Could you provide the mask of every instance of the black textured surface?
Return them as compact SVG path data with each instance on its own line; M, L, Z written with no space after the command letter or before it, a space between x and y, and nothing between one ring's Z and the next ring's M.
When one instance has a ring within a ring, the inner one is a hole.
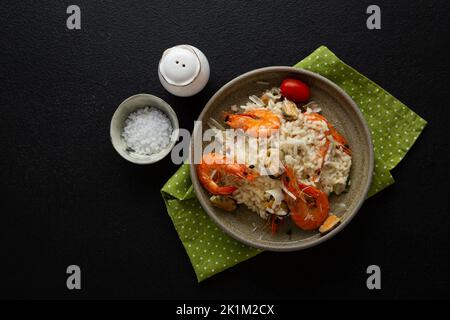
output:
M445 50L449 37L449 7L445 1L375 1L382 9L382 30L367 31L365 10L372 1L319 2L315 1L81 1L74 1L82 10L82 30L68 31L65 26L67 1L7 1L0 6L1 106L0 124L2 153L0 167L2 186L0 248L0 296L7 298L217 298L448 298L450 282L449 263L450 238L449 181L448 103L449 53ZM354 221L334 239L318 247L295 253L264 253L198 285L188 259L166 212L158 190L177 168L168 159L152 166L138 166L126 162L115 153L109 141L109 122L116 107L125 97L144 91L160 96L175 108L182 127L189 128L208 99L221 85L245 71L269 65L293 65L323 43L345 61L392 93L428 121L429 125L405 159L394 171L395 184L366 202ZM206 89L193 98L177 98L164 91L157 78L157 63L163 49L181 43L194 44L206 53L212 68L211 79ZM72 263L82 267L82 291L67 291L65 268ZM367 291L365 268L376 263L382 268L382 291Z

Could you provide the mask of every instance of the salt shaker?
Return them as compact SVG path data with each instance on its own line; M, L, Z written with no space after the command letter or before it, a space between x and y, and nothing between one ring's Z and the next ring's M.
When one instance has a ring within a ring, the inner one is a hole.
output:
M210 73L210 69L208 61L205 55L198 48L188 45L179 45L165 50L159 63L158 72L159 78L161 83L165 89L176 96L185 97L194 95L202 90L208 82Z

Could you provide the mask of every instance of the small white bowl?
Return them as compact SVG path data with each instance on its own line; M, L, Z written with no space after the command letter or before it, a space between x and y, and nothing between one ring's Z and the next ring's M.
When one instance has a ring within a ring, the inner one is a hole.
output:
M132 96L123 101L116 110L112 118L110 128L110 135L112 144L116 151L125 159L133 163L140 164L149 164L154 163L164 158L172 149L178 139L179 124L175 112L168 103L158 97L150 94L141 93ZM145 107L153 107L157 108L167 115L172 125L173 130L170 143L166 148L155 154L147 155L138 154L129 149L123 138L122 134L126 120L130 113Z

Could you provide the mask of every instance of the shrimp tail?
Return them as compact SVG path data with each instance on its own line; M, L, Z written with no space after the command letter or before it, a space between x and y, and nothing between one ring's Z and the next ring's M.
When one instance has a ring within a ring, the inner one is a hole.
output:
M216 194L223 195L227 195L231 194L239 188L232 186L221 186L223 187L218 187L216 190Z

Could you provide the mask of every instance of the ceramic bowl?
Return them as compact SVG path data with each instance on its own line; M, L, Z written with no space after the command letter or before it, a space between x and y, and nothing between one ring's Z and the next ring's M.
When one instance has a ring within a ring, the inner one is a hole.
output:
M149 164L154 163L164 158L171 150L174 146L178 138L178 132L179 126L177 117L174 111L168 103L156 96L149 94L142 93L131 96L122 102L116 110L112 118L110 128L110 135L112 144L115 149L124 159L137 164ZM145 107L153 107L157 108L167 115L172 124L173 132L169 145L158 153L147 155L138 154L128 148L122 136L122 134L126 119L128 118L129 114Z
M191 147L191 177L196 194L202 206L215 223L226 233L240 242L258 248L275 251L290 251L304 249L321 243L331 238L347 226L362 205L371 184L374 158L370 132L366 123L359 109L353 100L341 89L331 81L315 73L297 68L280 66L263 68L248 72L234 79L221 88L208 102L201 113L198 120L202 121L201 126L195 126ZM223 111L229 111L230 106L248 101L248 97L253 94L258 95L267 89L275 86L279 87L283 78L296 78L308 84L311 91L311 100L318 102L325 117L346 137L352 151L352 166L350 174L351 183L347 192L338 196L334 195L329 196L331 211L342 218L342 223L328 234L322 236L318 231L304 231L295 226L290 219L286 219L275 235L271 234L268 223L243 205L239 205L237 211L232 213L226 212L211 205L209 199L209 194L200 184L196 174L196 166L193 162L194 148L199 145L203 148L211 142L202 142L201 134L208 128L207 120L213 118L226 127L223 121Z

